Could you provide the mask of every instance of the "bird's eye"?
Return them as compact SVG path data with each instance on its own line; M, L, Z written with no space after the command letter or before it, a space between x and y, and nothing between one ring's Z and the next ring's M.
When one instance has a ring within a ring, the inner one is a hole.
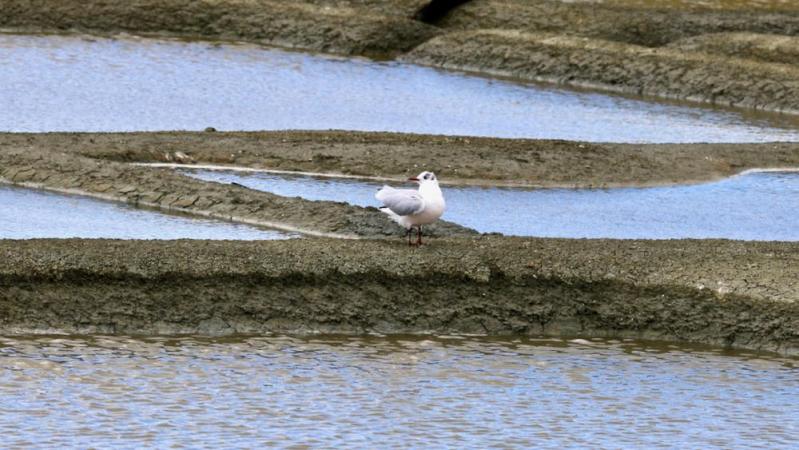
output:
M430 175L429 174L425 174L423 178L427 180L428 179L430 179Z

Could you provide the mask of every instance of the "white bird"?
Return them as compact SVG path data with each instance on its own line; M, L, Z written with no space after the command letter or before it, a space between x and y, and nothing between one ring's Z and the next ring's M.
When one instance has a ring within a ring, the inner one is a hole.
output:
M411 232L413 228L417 228L417 240L416 245L422 245L422 225L430 224L438 220L444 212L446 206L442 191L439 187L437 179L434 173L425 171L407 180L416 182L419 186L418 190L406 189L396 189L386 185L376 193L375 198L385 205L379 209L387 214L394 221L406 228L409 246L411 244Z

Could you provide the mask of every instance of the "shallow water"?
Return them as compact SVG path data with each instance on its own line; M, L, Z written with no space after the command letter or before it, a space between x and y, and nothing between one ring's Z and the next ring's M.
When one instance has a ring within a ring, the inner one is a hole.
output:
M123 204L100 201L85 197L49 193L41 191L4 186L0 187L0 239L63 238L171 239L230 239L251 240L284 239L291 235L222 221L169 214L131 207Z
M210 126L222 130L335 129L508 137L548 138L624 142L734 142L799 141L799 118L766 114L743 115L739 112L684 106L477 77L399 63L337 58L251 46L139 39L105 39L68 36L0 35L0 131L116 131L201 130Z
M799 241L799 173L752 173L706 184L644 188L585 189L520 189L457 187L443 186L447 209L442 218L483 232L496 232L508 235L547 237L668 239L673 238L724 238L746 240L772 240ZM251 188L291 197L298 196L313 200L343 201L362 206L380 206L373 196L382 183L301 176L286 176L263 173L247 174L222 171L195 171L186 173L205 180L225 183L236 182Z
M4 446L26 448L80 447L149 448L247 448L301 445L313 447L382 448L791 448L799 431L799 372L795 360L723 350L629 341L607 341L409 337L377 338L319 337L315 338L259 337L216 340L198 338L52 337L0 337L0 428Z

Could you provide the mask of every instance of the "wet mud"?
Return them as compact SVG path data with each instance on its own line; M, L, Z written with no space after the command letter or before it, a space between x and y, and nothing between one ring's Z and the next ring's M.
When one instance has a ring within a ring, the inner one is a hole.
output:
M616 92L695 101L710 104L799 114L799 67L733 58L698 52L685 52L669 48L655 48L574 36L501 30L481 30L473 32L450 33L430 40L403 57L405 61L437 67L483 73L534 81L542 81Z
M390 178L398 181L425 170L435 171L444 183L480 185L580 187L640 186L690 183L714 180L754 168L799 168L799 143L739 144L601 144L585 142L440 136L393 133L326 131L277 131L273 132L168 132L142 133L0 133L0 153L38 154L43 160L53 157L81 157L98 164L103 161L126 163L135 162L210 164L279 170ZM24 164L6 156L7 168Z
M132 166L130 162L205 163L263 168L402 178L423 168L437 171L441 179L470 184L548 186L606 186L668 184L711 180L755 167L774 168L799 166L799 147L795 144L632 145L367 133L297 131L260 133L0 134L0 181L319 235L380 240L307 239L277 242L49 240L0 241L0 332L161 333L459 333L637 337L698 342L799 354L798 244L702 240L640 241L528 239L481 236L452 224L441 224L427 247L408 249L395 226L376 210L331 202L314 202L191 179L169 170ZM779 48L763 57L736 55L700 36L714 32L799 36L799 12L791 8L725 10L574 3L476 0L458 7L434 27L409 18L421 5L415 0L387 3L381 0L283 2L263 0L140 0L134 1L0 0L0 28L6 31L116 33L243 41L351 55L398 57L429 65L620 91L787 112L799 112L799 73Z
M530 239L483 236L453 224L440 224L424 248L408 248L399 229L376 210L331 202L315 202L191 179L171 170L137 166L130 162L154 161L232 163L259 167L280 161L283 169L348 170L399 176L423 154L456 163L472 170L461 181L477 181L486 166L497 180L518 176L535 183L630 180L630 166L617 166L622 154L650 154L634 180L648 182L668 165L682 168L669 175L707 174L708 160L717 173L740 169L749 163L784 165L799 159L796 144L742 145L607 146L583 143L338 132L176 133L6 134L0 136L0 180L8 183L83 194L133 204L264 225L272 223L318 236L352 237L362 240L302 239L295 242L47 240L0 241L0 333L51 332L139 334L324 333L463 333L571 336L624 336L698 342L793 353L799 349L799 315L797 309L799 244L696 240L673 241ZM390 164L373 154L377 150L398 159ZM509 164L522 155L532 158L523 164Z
M130 33L151 36L176 36L189 39L234 40L340 54L401 59L433 66L606 90L781 112L799 113L798 67L779 64L796 58L790 44L775 44L775 38L739 39L727 44L718 34L743 33L789 37L799 35L799 7L783 4L735 5L731 7L698 7L687 2L581 2L505 0L472 0L456 7L433 25L414 19L429 1L343 0L309 0L298 2L267 0L139 0L131 2L116 1L38 0L0 0L0 29L16 32L75 32L107 35Z
M717 33L702 35L673 42L669 44L670 48L694 52L703 52L711 54L724 55L733 58L742 58L773 63L789 64L795 66L799 66L799 37L748 33Z
M15 185L83 195L140 206L192 214L310 235L345 238L401 236L403 231L376 208L362 208L338 202L318 202L295 198L289 198L232 185L224 185L196 180L169 169L157 169L114 162L97 160L75 155L29 149L17 149L0 151L0 182ZM476 232L454 224L440 222L424 230L432 236L472 234Z
M235 40L340 54L388 57L412 48L437 33L436 28L397 14L402 3L382 14L379 8L367 5L334 6L329 2L294 2L263 0L248 1L242 0L138 0L134 1L68 0L0 0L0 28L32 32L55 32L72 31L103 34L127 33L209 39Z
M798 244L719 241L632 241L537 239L480 237L439 239L422 248L410 248L397 241L298 240L267 242L52 240L0 241L0 329L3 333L46 332L141 334L165 333L220 334L243 333L459 333L652 338L706 343L795 354L799 351Z
M788 35L799 35L799 5L782 4L778 6L755 5L751 2L742 3L733 8L703 8L696 2L670 2L658 1L636 2L576 2L552 0L529 1L525 0L472 0L454 10L437 25L448 30L471 31L482 29L516 30L531 33L553 33L613 41L651 47L659 47L679 39L711 33L728 32L743 32Z
M738 3L734 5L688 2L581 2L505 0L475 0L458 7L437 24L448 32L427 42L407 56L405 60L440 67L607 90L791 113L799 112L796 80L799 75L793 68L763 64L764 61L779 63L792 58L791 52L772 48L779 36L790 37L799 35L799 7L783 3L771 4ZM774 36L758 39L758 44L727 43L716 45L709 43L722 40L718 33L744 33ZM670 44L696 37L701 41L700 48L695 45ZM755 47L752 51L735 53L734 48ZM719 47L733 48L729 51L718 51ZM759 50L769 47L764 57ZM718 37L703 38L704 34Z

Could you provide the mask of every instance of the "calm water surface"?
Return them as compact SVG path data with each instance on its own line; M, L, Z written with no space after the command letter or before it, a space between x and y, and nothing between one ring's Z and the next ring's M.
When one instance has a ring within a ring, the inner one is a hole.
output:
M481 232L499 232L507 235L582 238L632 238L655 239L682 238L724 238L748 240L776 240L799 241L799 173L753 173L716 182L696 185L647 188L583 189L514 189L459 187L442 187L448 206L443 219L473 228ZM225 183L236 182L255 189L267 191L284 196L299 196L313 200L343 201L362 206L380 206L373 196L382 183L299 176L284 176L261 173L247 174L219 171L197 171L188 173L201 179Z
M284 239L291 236L280 232L214 220L160 213L150 210L139 209L118 203L100 201L85 197L55 194L34 190L0 186L0 239L63 238L174 239L236 239L247 240Z
M111 39L0 34L0 131L114 131L201 130L209 126L222 130L335 129L508 137L548 138L624 142L734 142L799 141L799 117L772 115L749 115L721 110L642 101L621 97L481 78L405 64L313 55L252 46L139 39Z
M799 427L799 371L796 360L717 350L628 341L507 340L451 337L337 338L260 337L214 340L197 338L51 337L0 337L0 428L4 446L22 448L84 447L117 448L255 448L267 445L366 448L795 448Z

